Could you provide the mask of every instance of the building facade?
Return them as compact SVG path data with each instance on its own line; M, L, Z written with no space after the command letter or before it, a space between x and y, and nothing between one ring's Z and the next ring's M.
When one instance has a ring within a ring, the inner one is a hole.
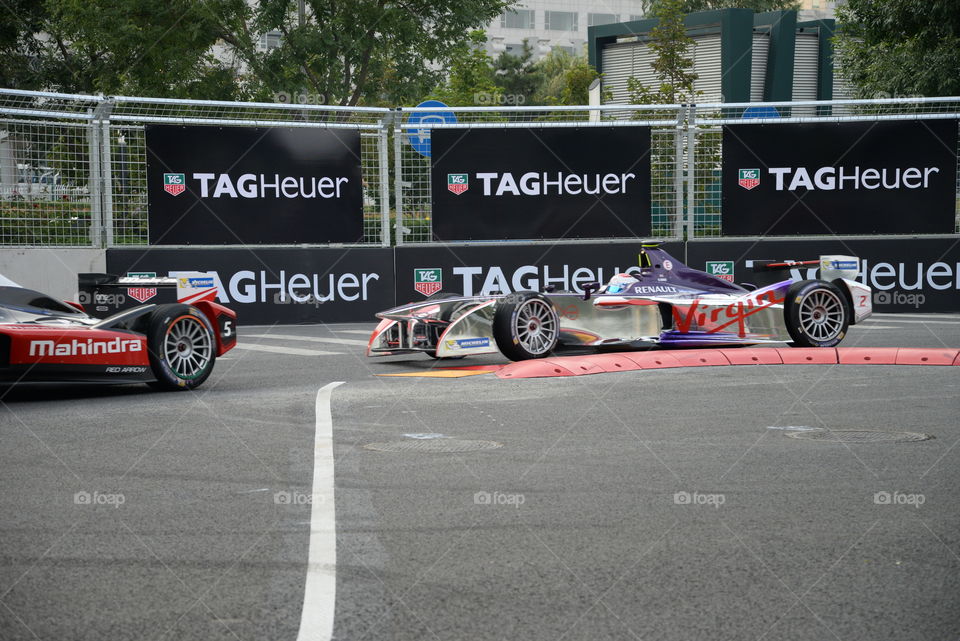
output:
M534 59L542 58L556 46L572 54L582 54L588 41L588 28L596 26L641 20L647 9L647 0L604 0L600 2L585 2L581 0L523 0L513 9L494 19L485 29L488 37L487 52L495 57L504 52L519 56L525 39L533 49Z

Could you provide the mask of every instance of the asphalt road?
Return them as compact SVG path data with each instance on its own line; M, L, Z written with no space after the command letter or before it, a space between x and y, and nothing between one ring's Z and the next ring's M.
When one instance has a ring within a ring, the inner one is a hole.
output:
M885 366L757 366L639 371L571 378L504 380L488 375L449 379L375 376L434 367L428 358L365 359L362 346L372 323L318 327L244 327L239 348L218 363L212 377L197 393L156 393L143 386L0 389L0 639L290 639L298 638L309 549L317 389L342 380L332 397L336 500L336 595L334 636L338 639L951 639L960 637L960 424L960 368ZM960 316L878 316L851 330L844 346L960 346ZM935 438L919 442L841 443L799 439L799 428L922 432ZM377 451L375 443L423 448L456 445L458 439L494 442L496 448L465 452Z

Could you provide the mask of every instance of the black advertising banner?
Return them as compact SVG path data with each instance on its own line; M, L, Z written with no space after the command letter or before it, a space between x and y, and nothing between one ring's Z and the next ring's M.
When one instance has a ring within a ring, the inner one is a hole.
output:
M640 242L622 243L601 243L588 243L545 245L506 244L495 246L446 246L407 248L396 248L396 297L398 304L420 300L437 291L454 294L481 295L529 290L539 291L549 286L557 290L583 292L583 285L592 282L606 283L612 276L639 267ZM662 248L683 262L684 248L682 243L663 243Z
M362 206L363 196L360 161L360 136L357 130L298 128L189 127L146 125L149 237L151 245L320 244L363 240Z
M643 237L650 236L650 128L632 127L434 129L431 134L433 151L431 171L434 235L441 240L495 240L506 239Z
M825 240L764 240L758 243L751 241L692 241L687 244L688 265L738 283L754 282L754 274L747 266L747 260L816 260L822 255L852 255L860 258L861 272L857 280L873 288L874 312L913 313L960 312L960 238L954 236L949 238ZM784 274L784 278L816 278L817 269L802 268Z
M219 289L218 301L236 311L241 325L375 321L374 313L394 306L394 279L393 250L388 248L329 249L325 248L222 248L194 248L182 249L157 248L153 249L112 249L107 251L107 272L124 276L129 272L152 272L159 276L176 276L183 271L212 272ZM172 302L158 299L143 302Z
M942 120L744 125L729 125L723 127L723 233L727 235L780 235L953 233L955 223L958 120Z

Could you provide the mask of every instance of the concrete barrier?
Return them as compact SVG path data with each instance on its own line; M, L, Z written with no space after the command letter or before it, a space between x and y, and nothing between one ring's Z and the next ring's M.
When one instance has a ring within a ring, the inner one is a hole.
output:
M77 295L77 274L84 272L106 272L106 252L102 249L80 248L25 248L23 249L0 249L0 274L24 287L42 292L63 300L74 300Z

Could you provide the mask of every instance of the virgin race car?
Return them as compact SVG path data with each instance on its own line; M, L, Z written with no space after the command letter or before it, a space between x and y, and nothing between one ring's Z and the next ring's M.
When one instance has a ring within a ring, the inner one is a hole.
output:
M786 342L801 347L830 347L839 344L849 328L872 314L872 289L854 280L859 271L859 259L848 256L823 256L817 261L752 261L758 280L776 280L764 286L738 285L684 265L653 243L642 245L638 267L613 277L605 286L595 282L584 287L584 293L520 291L512 294L468 297L439 293L425 300L393 308L376 314L381 320L368 342L367 356L424 353L437 359L498 352L512 360L541 358L560 348L630 349L728 346ZM776 279L781 271L814 265L820 268L819 280Z
M217 292L213 279L201 276L178 278L118 278L103 274L85 276L99 277L101 283L140 288L176 287L180 304L144 304L101 318L88 314L80 303L64 303L0 277L0 383L35 382L75 382L146 383L165 390L185 390L197 388L210 376L217 358L236 345L236 313L212 301Z

